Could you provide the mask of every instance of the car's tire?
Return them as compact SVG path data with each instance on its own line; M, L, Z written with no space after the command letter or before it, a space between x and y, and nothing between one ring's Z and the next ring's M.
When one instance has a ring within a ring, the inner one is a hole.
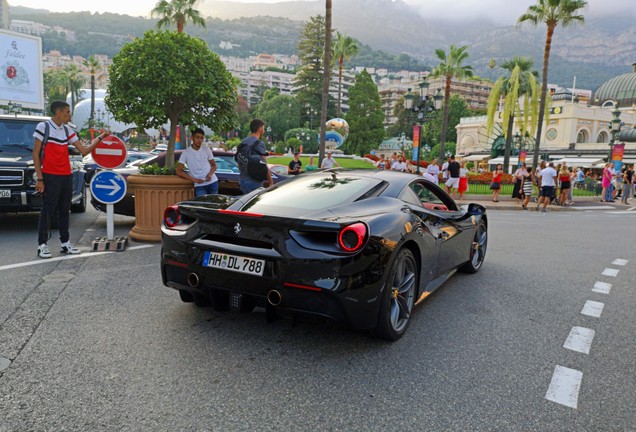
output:
M87 205L87 195L85 189L83 193L82 192L82 197L78 203L71 205L71 212L74 213L83 213L86 211Z
M179 295L182 302L187 303L192 303L194 300L192 294L184 290L179 290Z
M474 274L482 267L485 258L487 247L488 238L486 225L482 220L477 227L472 241L468 260L459 270L465 273Z
M405 248L399 251L390 269L383 291L377 326L374 333L378 337L392 341L400 339L408 328L414 304L419 276L419 269L412 252Z

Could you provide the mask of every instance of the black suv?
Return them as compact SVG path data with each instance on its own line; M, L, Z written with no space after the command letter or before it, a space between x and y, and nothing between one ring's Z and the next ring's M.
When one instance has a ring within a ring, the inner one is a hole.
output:
M4 115L0 115L0 212L22 212L37 211L42 208L43 201L41 195L35 191L36 177L33 161L32 152L34 139L33 134L38 123L49 119L45 117ZM85 212L87 203L84 185L84 178L86 173L83 168L81 155L76 148L69 146L74 186L71 211L77 213Z

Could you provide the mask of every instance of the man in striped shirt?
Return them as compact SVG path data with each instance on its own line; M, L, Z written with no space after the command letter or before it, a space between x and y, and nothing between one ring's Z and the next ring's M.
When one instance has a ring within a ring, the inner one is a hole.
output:
M61 252L67 254L79 254L81 251L70 243L69 224L69 215L73 190L72 173L68 149L68 145L74 145L83 156L89 154L108 133L104 132L93 140L90 146L86 147L82 146L75 132L65 124L71 120L70 106L66 102L60 101L54 101L50 107L53 117L49 120L38 124L34 133L33 161L37 177L35 190L42 194L44 199L44 204L40 214L38 226L38 257L43 258L50 258L51 254L46 243L50 237L49 228L49 218L59 212L59 219L58 224L61 243ZM44 143L45 137L48 128L48 137Z

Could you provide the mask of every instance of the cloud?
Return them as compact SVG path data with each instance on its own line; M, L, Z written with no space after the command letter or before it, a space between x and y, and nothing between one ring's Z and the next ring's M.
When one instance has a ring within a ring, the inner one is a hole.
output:
M522 15L530 5L536 4L536 0L455 0L451 2L447 0L401 0L406 3L416 7L424 19L430 19L434 18L453 21L462 21L468 19L488 19L499 25L510 25L515 24L518 17ZM588 0L588 7L582 10L582 14L587 18L614 14L618 13L636 16L636 8L626 6L627 2L623 0Z

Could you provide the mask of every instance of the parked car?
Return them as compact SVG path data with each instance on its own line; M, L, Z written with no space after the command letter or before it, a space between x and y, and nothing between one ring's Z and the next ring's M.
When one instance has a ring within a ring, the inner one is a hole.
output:
M234 196L235 195L241 195L239 180L239 169L234 159L234 153L221 151L213 151L217 168L215 173L218 179L219 185L219 194ZM113 170L119 173L125 178L132 174L138 174L140 165L146 165L157 164L162 167L165 165L165 160L166 152L152 155L145 159L136 161L123 168ZM134 201L134 191L128 190L126 196L120 201L114 205L114 212L122 215L131 216L135 216ZM106 212L106 205L91 197L91 203L96 210ZM275 183L279 182L288 178L287 176L272 174L272 178ZM175 150L175 161L178 161L180 155L183 150Z
M415 175L391 171L363 170L327 170L300 175L269 188L257 190L242 197L206 196L181 202L165 209L162 233L161 275L164 285L179 291L181 300L203 306L212 304L216 309L249 312L258 306L266 309L267 317L310 314L342 321L356 328L373 330L377 336L390 340L400 339L408 327L414 306L440 287L457 270L475 274L482 266L486 255L488 222L485 207L474 203L459 207L451 197L435 184Z
M39 211L43 205L42 195L35 191L36 177L32 155L34 139L33 134L38 123L49 119L49 117L14 115L0 115L0 212L22 212ZM86 209L85 176L81 156L75 147L69 145L69 155L71 162L73 181L73 190L71 212L83 213Z
M90 153L83 158L84 168L86 172L85 180L87 185L89 184L97 169L100 168L94 160ZM152 155L148 152L136 151L127 151L127 156L126 160L123 165L126 166L136 161L146 159Z
M288 166L279 164L268 164L268 167L271 172L276 174L279 175L283 175L287 176L288 174Z

